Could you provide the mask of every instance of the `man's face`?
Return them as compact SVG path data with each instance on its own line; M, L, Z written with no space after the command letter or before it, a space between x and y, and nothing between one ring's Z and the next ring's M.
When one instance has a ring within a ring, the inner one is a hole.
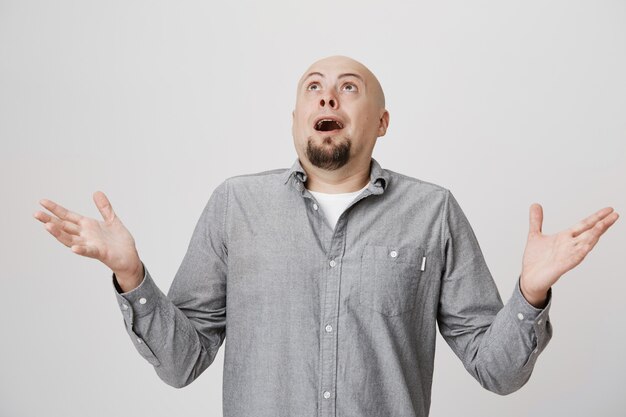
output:
M384 108L384 95L374 75L363 65L349 58L340 56L326 58L315 63L307 70L299 81L295 108L293 112L293 121L292 132L297 153L301 161L305 158L313 165L326 170L334 170L342 167L352 158L370 158L377 138L384 135L388 124L388 114Z

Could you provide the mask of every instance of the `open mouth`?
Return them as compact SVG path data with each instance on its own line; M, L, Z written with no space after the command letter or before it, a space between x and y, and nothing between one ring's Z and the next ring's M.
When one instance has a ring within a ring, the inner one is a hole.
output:
M329 118L324 118L317 121L314 126L315 130L325 132L343 129L343 125L340 121Z

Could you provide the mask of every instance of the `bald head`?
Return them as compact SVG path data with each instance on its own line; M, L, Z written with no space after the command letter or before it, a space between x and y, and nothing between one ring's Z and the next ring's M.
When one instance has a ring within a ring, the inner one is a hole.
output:
M371 98L378 108L385 109L385 99L383 90L376 76L363 64L349 57L340 55L336 55L323 58L313 63L305 72L300 79L298 85L298 90L300 90L301 85L308 76L313 73L319 73L324 74L326 69L340 69L348 73L355 74L362 77Z
M303 161L305 169L315 167L325 171L334 171L346 166L360 166L364 171L368 168L373 148L378 137L385 135L389 121L389 113L385 108L384 93L378 80L370 70L358 61L345 56L331 56L319 60L311 64L299 80L293 117L292 132L298 155Z

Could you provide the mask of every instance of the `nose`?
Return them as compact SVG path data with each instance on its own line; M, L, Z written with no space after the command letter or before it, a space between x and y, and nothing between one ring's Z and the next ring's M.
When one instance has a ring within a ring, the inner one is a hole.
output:
M329 95L330 96L321 99L320 102L320 107L324 108L327 104L330 108L334 109L338 109L338 103L335 98Z

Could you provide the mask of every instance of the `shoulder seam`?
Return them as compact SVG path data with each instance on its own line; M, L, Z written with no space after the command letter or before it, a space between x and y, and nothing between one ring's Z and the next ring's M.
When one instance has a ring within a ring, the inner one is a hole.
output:
M264 176L276 174L280 174L289 169L287 168L277 168L279 169L274 169L256 172L254 173L240 174L232 176L227 178L227 180L244 177L259 176Z
M226 249L228 249L228 244L229 240L228 235L228 231L226 225L227 213L229 205L230 191L230 185L228 179L223 182L225 183L226 193L225 199L224 212L222 222L222 229L223 231Z
M431 182L423 180L419 178L414 177L394 171L393 170L385 169L391 176L395 176L400 177L409 181L432 186L442 191L447 189L441 185Z
M445 269L445 261L446 263L445 254L445 229L446 219L448 214L448 210L450 190L444 188L445 194L444 204L443 207L441 219L441 247L440 245L442 263Z

